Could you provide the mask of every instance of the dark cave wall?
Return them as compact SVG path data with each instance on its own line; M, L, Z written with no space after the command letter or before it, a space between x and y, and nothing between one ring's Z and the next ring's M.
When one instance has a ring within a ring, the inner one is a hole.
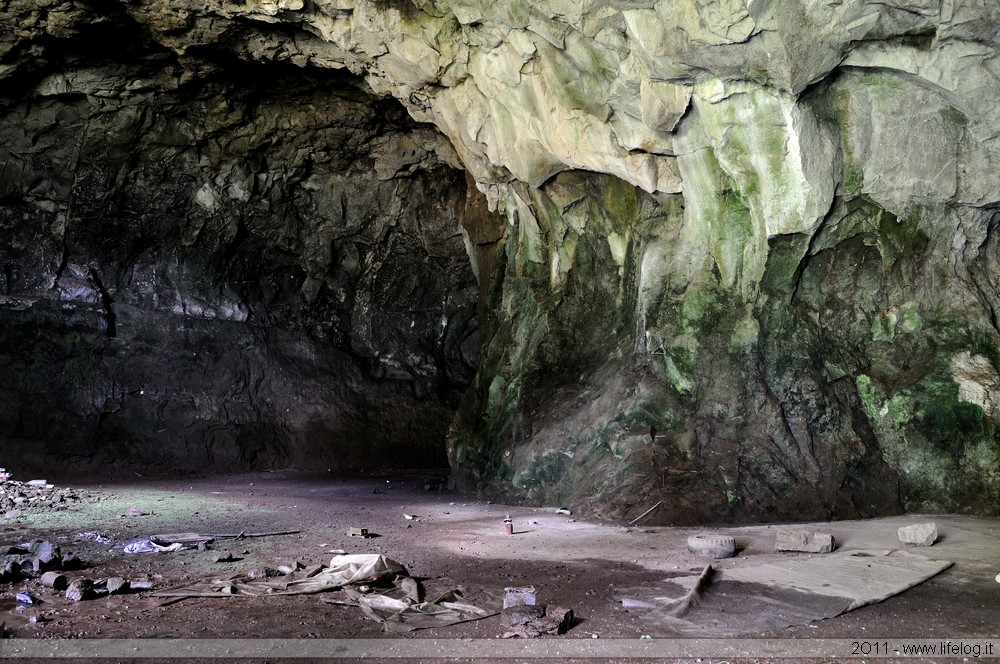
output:
M8 466L102 475L129 470L143 473L285 467L345 470L445 466L443 440L452 412L478 361L477 284L465 250L460 224L480 202L437 132L415 124L395 102L374 99L346 75L310 76L291 66L250 64L212 53L181 58L131 39L135 27L122 19L67 40L36 43L40 56L6 78L0 108L0 448Z

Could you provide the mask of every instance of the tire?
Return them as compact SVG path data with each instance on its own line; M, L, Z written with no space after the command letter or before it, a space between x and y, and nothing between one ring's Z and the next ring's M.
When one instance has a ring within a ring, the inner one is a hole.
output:
M691 553L704 557L716 559L732 557L735 555L735 539L730 536L704 535L692 535L687 539L688 549Z

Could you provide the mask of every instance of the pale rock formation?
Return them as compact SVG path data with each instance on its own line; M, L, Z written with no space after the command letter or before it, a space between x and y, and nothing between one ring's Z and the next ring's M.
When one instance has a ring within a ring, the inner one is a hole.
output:
M1000 202L1000 89L996 82L1000 10L988 3L767 0L600 2L593 0L210 0L140 0L90 5L80 1L0 0L0 85L33 112L7 116L3 177L30 218L49 229L3 255L46 267L0 273L3 307L21 313L54 286L62 298L107 316L124 285L86 261L60 246L71 191L122 190L123 178L91 174L128 172L128 149L108 156L106 169L72 150L47 165L28 156L52 148L45 131L88 116L67 101L78 97L123 119L108 136L153 132L166 144L199 146L227 135L218 153L185 158L183 172L193 179L175 194L154 197L185 209L176 244L182 247L206 237L238 238L239 224L211 222L228 211L255 206L280 181L288 198L268 198L267 213L298 223L288 210L316 209L293 252L305 275L293 290L311 307L334 289L341 304L315 315L343 317L333 328L384 376L437 377L431 344L379 343L374 332L393 325L380 311L387 295L325 274L342 245L325 241L357 216L325 212L341 208L347 181L331 168L308 171L349 145L358 172L384 183L461 165L498 216L462 202L432 224L456 224L478 280L483 347L478 370L450 429L448 451L456 484L540 502L572 503L622 517L662 498L662 520L860 515L909 509L1000 510L1000 462L995 427L1000 258L996 210ZM234 60L258 63L271 75L362 81L373 105L393 98L427 127L335 143L327 132L305 95L266 116L275 137L312 136L281 155L290 172L262 167L259 130L239 130L248 111L218 103L207 125L180 118L151 123L141 106L237 70ZM246 324L258 315L247 294L223 278L207 293L186 263L152 263L134 271L133 297L174 315ZM72 50L101 30L142 34L146 67L126 67L102 51L100 65L69 66L54 43ZM396 203L379 193L383 219L411 220L424 194ZM348 250L344 268L393 265L391 252ZM448 317L458 304L436 290L425 317ZM114 208L109 233L128 228Z

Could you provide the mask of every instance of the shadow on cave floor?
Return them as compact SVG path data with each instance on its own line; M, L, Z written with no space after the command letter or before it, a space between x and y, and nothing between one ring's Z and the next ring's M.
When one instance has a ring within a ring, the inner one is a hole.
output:
M490 504L474 496L440 489L441 472L417 472L374 477L341 477L284 471L186 479L146 481L72 487L88 496L64 509L0 519L4 545L46 538L79 555L88 567L66 575L94 579L113 576L152 581L156 588L174 587L205 578L290 563L328 563L334 551L382 554L403 564L414 577L454 579L472 594L496 592L507 586L535 585L540 601L574 609L578 622L562 639L637 639L648 632L648 625L616 597L621 591L699 569L706 562L686 551L687 536L709 528L628 528L587 521L549 509ZM140 592L73 603L34 580L0 585L0 613L9 634L17 638L379 638L381 627L356 609L323 603L314 595L249 598L193 598L169 604ZM896 531L900 526L934 519L942 536L937 544L918 553L955 562L953 567L926 582L885 601L830 619L751 636L781 638L984 638L996 634L996 582L1000 519L944 515L908 515L869 520L813 524L814 528L833 533L840 549L900 549ZM240 560L219 564L214 550L130 555L105 544L79 539L77 533L99 530L116 542L157 533L265 533L291 530L296 534L216 541L211 547L230 549ZM785 555L773 553L774 525L720 528L743 546L737 557L717 562L719 568L766 563ZM388 638L496 638L505 630L496 617ZM14 604L14 592L29 591L43 601L34 607ZM366 528L379 537L351 538L350 528ZM502 521L510 514L515 534L505 535Z

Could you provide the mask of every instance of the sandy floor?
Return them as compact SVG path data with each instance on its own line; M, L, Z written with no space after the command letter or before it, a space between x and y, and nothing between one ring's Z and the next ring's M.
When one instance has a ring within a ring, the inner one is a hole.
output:
M424 489L432 475L345 479L280 472L178 481L138 481L134 484L90 487L102 499L63 511L0 521L3 545L47 538L80 555L90 566L69 577L150 579L161 589L203 578L292 562L327 563L337 548L352 553L381 553L404 564L413 576L450 579L466 588L470 597L483 599L507 586L535 585L539 601L574 609L578 624L560 639L638 639L649 630L637 612L624 608L618 598L625 589L698 569L706 562L686 552L686 537L695 532L733 534L741 550L736 558L720 561L719 567L759 564L784 555L772 552L775 526L725 527L709 529L624 527L593 522L557 513L554 508L529 508L488 504L471 495ZM374 638L382 636L380 625L353 608L325 604L316 596L185 600L162 607L163 600L139 593L73 603L34 580L2 588L0 611L9 635L19 638L197 637L202 638ZM944 573L887 601L834 618L753 637L866 639L893 638L995 638L1000 636L1000 586L994 578L1000 570L1000 520L950 515L912 515L882 519L806 525L833 534L842 549L898 548L897 527L932 520L938 524L940 541L919 553L956 563ZM215 550L127 555L104 544L77 540L77 532L103 531L117 541L162 532L232 533L301 530L300 534L217 542L215 549L228 548L241 559L230 563L214 563ZM504 632L498 616L473 622L391 638L492 639ZM14 603L14 592L28 590L43 600L33 608ZM363 527L379 536L367 540L348 537L350 527ZM510 514L516 534L504 535L502 519ZM127 516L133 506L144 515Z

